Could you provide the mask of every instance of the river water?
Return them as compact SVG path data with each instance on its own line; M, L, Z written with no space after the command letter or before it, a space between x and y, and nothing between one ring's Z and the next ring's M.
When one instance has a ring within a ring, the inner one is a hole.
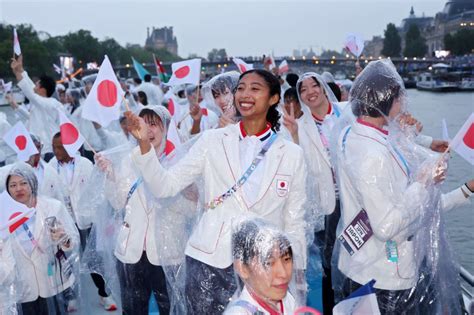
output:
M424 126L423 133L437 138L441 138L441 119L446 119L450 136L453 137L474 109L474 93L470 92L444 93L436 93L420 91L413 89L408 90L409 100L409 108L416 118L422 122ZM458 259L462 265L472 273L474 273L474 200L472 205L453 210L447 214L447 224L450 240L455 252L454 259ZM447 178L443 186L443 191L447 192L457 187L461 184L474 177L474 168L470 164L453 152L450 162ZM7 106L1 106L0 111L6 112L9 117L11 114L11 109Z
M408 90L409 100L409 110L424 124L423 134L429 135L440 139L442 131L441 124L442 118L446 119L450 137L452 138L466 120L469 115L474 111L474 93L470 92L444 93L437 93L421 91L412 89ZM454 259L458 259L463 266L472 273L474 273L474 203L471 199L471 205L456 209L447 213L446 219L449 237L455 253ZM474 178L474 168L465 160L455 153L452 153L450 161L447 179L443 185L443 191L447 192L457 187L468 180Z

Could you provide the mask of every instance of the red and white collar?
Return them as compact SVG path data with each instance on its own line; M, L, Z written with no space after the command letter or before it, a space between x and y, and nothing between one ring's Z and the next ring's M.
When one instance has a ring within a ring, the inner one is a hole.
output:
M280 312L278 312L274 309L266 302L261 298L259 297L250 290L248 290L248 291L250 295L258 304L260 306L271 315L279 315L284 314L284 308L282 300L281 299L278 303L280 310Z
M331 103L332 102L328 102L329 106L328 105L328 110L325 116L321 119L322 118L315 115L312 112L312 116L315 121L319 123L323 123L324 120L327 115L332 115L333 113L333 107Z
M270 136L272 132L271 127L271 125L268 121L265 129L258 133L253 136L257 137L260 141L264 141L267 140ZM240 138L243 139L248 136L244 129L242 121L240 121L239 124L240 134Z
M372 128L385 136L389 135L388 134L388 131L380 128L373 124L365 121L360 118L357 118L357 123L358 123L365 126Z

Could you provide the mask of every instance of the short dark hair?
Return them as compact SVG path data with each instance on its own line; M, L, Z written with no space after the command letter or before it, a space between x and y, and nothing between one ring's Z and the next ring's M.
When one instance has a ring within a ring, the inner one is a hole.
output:
M150 74L145 74L144 77L144 81L146 82L150 82L152 77L151 76Z
M139 98L143 98L143 103L141 104L145 105L148 105L148 98L146 93L142 91L138 91L137 94Z
M339 87L336 83L332 82L328 82L327 84L330 88L338 101L340 102L341 100L341 91Z
M296 87L297 82L299 78L299 76L297 74L293 73L288 73L286 76L286 80L291 87Z
M56 83L54 79L53 78L46 75L42 75L39 79L39 83L40 87L45 89L46 91L46 95L47 97L51 97L54 93L56 89Z
M137 84L141 84L142 82L143 81L139 78L134 78L133 81Z
M289 99L299 101L297 91L295 87L290 87L292 88L287 89L284 94L284 100Z
M364 115L375 117L388 116L393 104L394 100L404 93L403 82L396 70L391 62L383 60L378 60L372 62L358 75L351 88L349 96L349 100L354 115L358 117Z
M277 77L270 72L262 69L251 69L241 74L238 82L242 81L242 78L251 73L254 73L263 78L269 88L269 92L270 96L278 95L278 101L274 104L272 104L267 113L266 119L271 125L272 130L276 132L280 130L280 114L277 109L280 100L281 94L281 88L280 83Z

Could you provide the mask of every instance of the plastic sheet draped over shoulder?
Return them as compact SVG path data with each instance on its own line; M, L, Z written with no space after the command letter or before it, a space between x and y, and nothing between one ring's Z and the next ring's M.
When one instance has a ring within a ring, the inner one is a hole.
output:
M446 166L438 154L417 145L411 132L397 117L390 118L388 113L404 93L403 84L390 63L382 61L369 65L354 83L351 100L352 110L360 116L378 117L385 120L385 126L381 129L362 121L355 121L341 129L335 150L342 211L337 233L338 239L333 256L333 285L339 298L346 297L360 286L374 278L379 307L384 312L397 312L402 310L416 314L461 314L461 294L457 270L446 235L440 188L434 179ZM377 83L370 82L377 79L383 80Z

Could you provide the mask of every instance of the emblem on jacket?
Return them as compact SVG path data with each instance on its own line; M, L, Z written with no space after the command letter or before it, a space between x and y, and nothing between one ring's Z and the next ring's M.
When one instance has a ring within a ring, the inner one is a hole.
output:
M288 193L289 189L289 184L287 180L277 180L276 187L277 195L281 197L285 197Z

